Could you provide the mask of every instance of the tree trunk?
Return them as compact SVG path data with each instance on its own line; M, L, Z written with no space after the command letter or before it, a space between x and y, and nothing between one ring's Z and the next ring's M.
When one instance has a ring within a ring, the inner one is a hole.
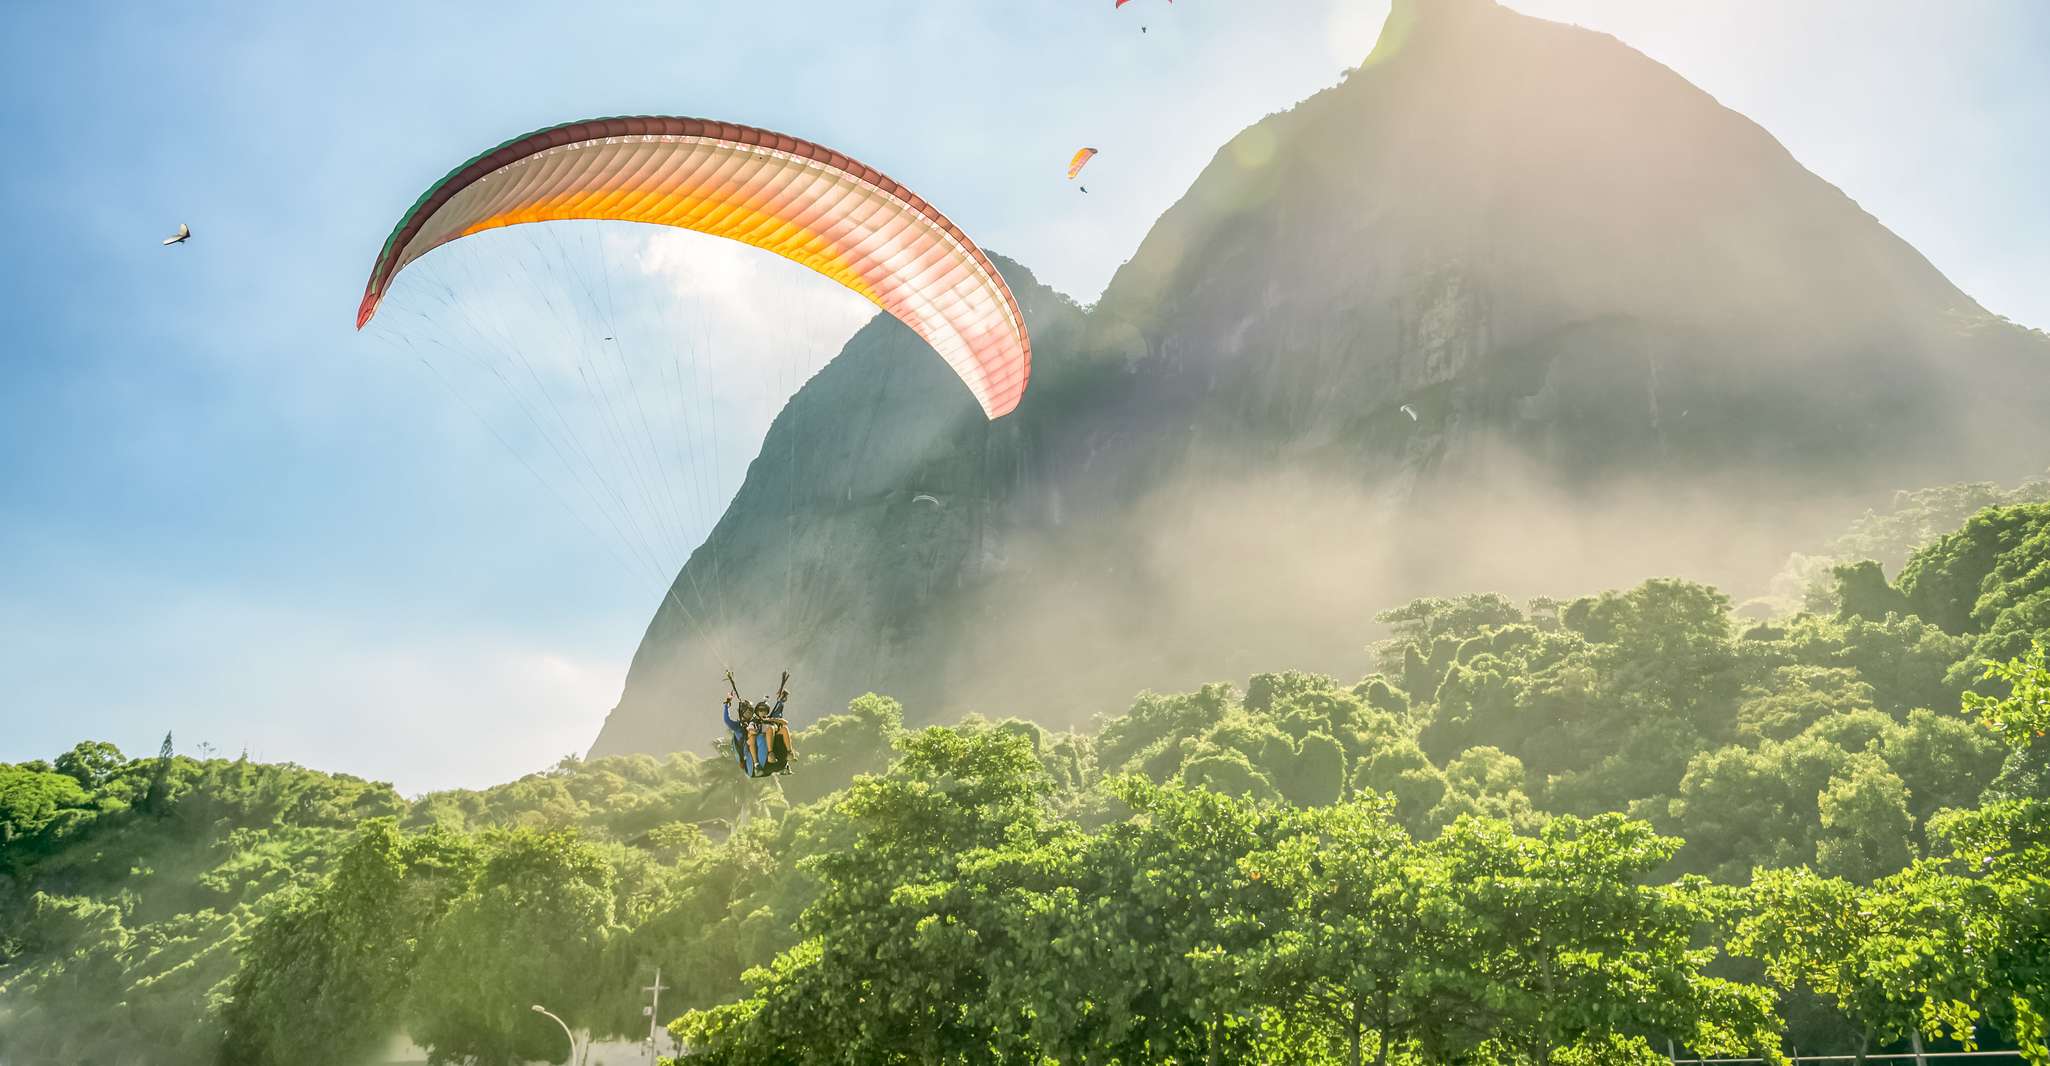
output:
M1920 1036L1919 1029L1911 1029L1910 1033L1912 1050L1916 1066L1928 1066L1927 1060Z
M1380 1003L1377 1032L1377 1050L1375 1066L1387 1066L1390 1021L1389 1016L1388 996L1385 992L1380 995Z
M1855 1058L1855 1066L1865 1066L1871 1040L1872 1031L1869 1026L1862 1032L1860 1041Z

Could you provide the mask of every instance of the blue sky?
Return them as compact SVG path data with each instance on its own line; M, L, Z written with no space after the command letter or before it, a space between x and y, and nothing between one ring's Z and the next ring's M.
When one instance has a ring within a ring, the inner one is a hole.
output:
M146 752L161 738L393 780L408 791L506 780L585 746L596 732L659 593L536 484L534 476L391 335L349 328L370 260L398 213L449 166L511 135L573 117L646 112L697 114L778 128L843 149L913 186L983 242L1087 301L1230 134L1332 82L1372 48L1385 0L1140 0L1118 13L1106 2L646 2L593 13L559 3L121 5L30 1L7 8L8 61L0 65L0 206L9 251L0 275L0 761L49 756L88 736ZM1761 123L1997 313L2050 327L2050 71L2050 7L2032 0L1965 0L1939 9L1905 0L1511 0L1510 7L1615 33ZM735 485L774 407L868 312L810 276L677 234L627 238L617 253L690 319L708 372L720 375L723 448L692 471L704 483L674 542L687 548ZM1085 199L1060 180L1061 163L1081 143L1102 147ZM184 248L156 244L182 221L198 235Z

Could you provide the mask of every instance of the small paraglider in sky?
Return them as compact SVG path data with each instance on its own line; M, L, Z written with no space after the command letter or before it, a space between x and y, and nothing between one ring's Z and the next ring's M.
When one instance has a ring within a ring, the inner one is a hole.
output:
M1405 403L1400 406L1399 410L1410 418L1413 423L1419 420L1419 415L1412 405Z
M927 494L919 494L914 496L912 502L925 502L930 503L936 507L942 506L939 500L934 496Z
M1067 173L1068 180L1074 181L1099 151L1093 147L1085 147L1078 150L1072 157Z
M168 246L182 243L189 240L192 235L188 225L181 223L174 235L163 240L161 245Z
M1088 189L1084 186L1078 186L1081 192L1085 194L1088 193Z

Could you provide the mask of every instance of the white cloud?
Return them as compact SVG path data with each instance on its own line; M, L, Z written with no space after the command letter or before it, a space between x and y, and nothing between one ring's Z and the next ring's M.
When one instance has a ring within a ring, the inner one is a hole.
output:
M482 786L514 778L586 748L618 694L626 657L591 633L564 632L557 643L485 627L444 630L406 620L397 607L386 617L340 614L315 604L293 607L144 580L79 590L78 608L55 616L19 601L0 601L0 639L10 650L0 761L49 758L85 737L112 740L132 755L152 752L165 730L173 732L181 753L239 754L393 781L406 793L453 786Z

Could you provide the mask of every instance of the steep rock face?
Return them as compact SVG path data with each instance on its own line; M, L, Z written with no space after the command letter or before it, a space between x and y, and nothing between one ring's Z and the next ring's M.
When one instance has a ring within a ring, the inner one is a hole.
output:
M1747 480L1761 468L1803 482L1923 480L1982 463L2027 472L2036 457L2012 446L2016 425L1985 426L1988 414L2021 418L2043 398L2043 343L1993 319L1839 191L1801 168L1772 137L1654 62L1604 35L1517 15L1484 0L1401 3L1373 58L1349 81L1240 134L1160 222L1099 303L1097 329L1129 323L1156 373L1183 377L1204 408L1297 458L1327 456L1350 466L1391 462L1483 474L1503 447L1568 483L1593 484L1628 475L1723 474ZM2026 387L2023 396L1988 387L1987 373Z
M1372 57L1346 82L1240 133L1162 218L1088 315L1005 262L1035 338L1035 379L1018 413L992 425L915 337L887 318L869 325L782 412L729 511L658 610L594 754L701 747L720 666L734 664L754 686L787 663L801 701L826 710L867 689L894 692L924 716L974 708L1060 721L1128 698L1133 684L1182 685L1267 665L1355 666L1371 608L1408 594L1486 586L1531 592L1634 579L1701 559L1696 576L1770 572L1818 501L1963 477L2010 477L2040 469L2050 436L2050 341L1988 315L1915 252L1752 124L1642 55L1603 35L1521 16L1485 0L1400 0Z

